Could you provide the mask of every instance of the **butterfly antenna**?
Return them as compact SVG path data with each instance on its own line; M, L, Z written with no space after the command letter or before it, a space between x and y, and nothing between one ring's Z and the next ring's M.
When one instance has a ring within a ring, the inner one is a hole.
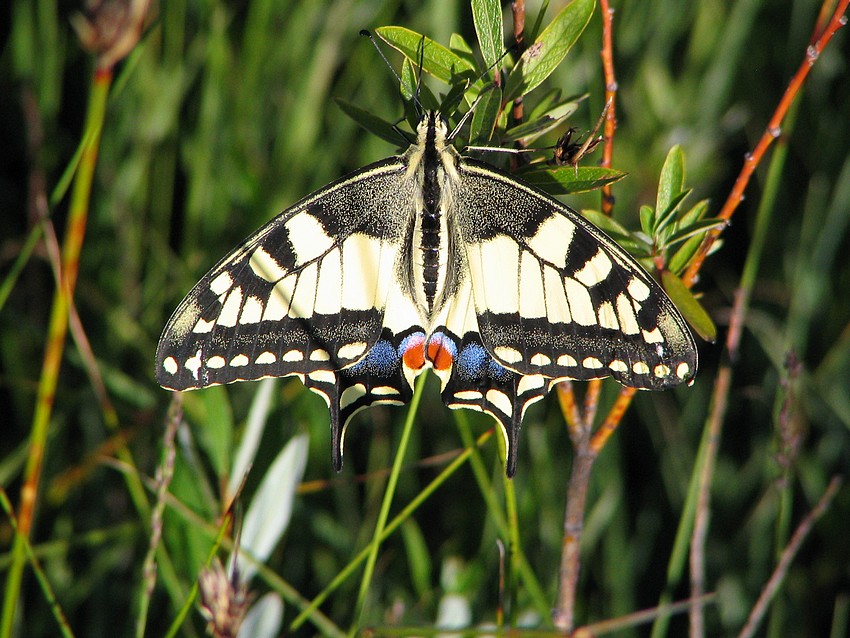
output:
M483 96L490 91L496 88L497 85L495 81L485 86L473 102L468 111L462 117L451 133L448 138L451 142L459 132L462 127L473 113L477 105ZM517 47L516 42L509 47L483 72L472 82L468 83L467 88L486 78L500 63L509 53Z
M391 64L372 34L369 30L363 29L359 33L361 35L369 38L376 50L398 82L400 87L402 83L402 79ZM422 51L420 54L420 77L417 83L417 87L416 92L413 97L414 103L417 109L421 113L423 110L418 96L419 94L419 86L421 82L421 61L424 54L424 36Z
M476 107L482 98L490 91L496 88L496 86L493 82L484 87L475 99L469 109L460 119L455 127L448 136L449 141L453 140L474 112Z

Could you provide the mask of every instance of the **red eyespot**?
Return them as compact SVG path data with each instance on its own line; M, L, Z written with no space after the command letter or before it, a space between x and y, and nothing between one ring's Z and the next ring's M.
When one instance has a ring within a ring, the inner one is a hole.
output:
M425 365L425 355L424 348L425 340L424 335L413 335L405 340L404 344L403 359L405 365L414 370L419 370Z
M435 370L447 370L453 365L455 351L454 344L446 340L445 336L438 333L432 336L428 343L427 356Z

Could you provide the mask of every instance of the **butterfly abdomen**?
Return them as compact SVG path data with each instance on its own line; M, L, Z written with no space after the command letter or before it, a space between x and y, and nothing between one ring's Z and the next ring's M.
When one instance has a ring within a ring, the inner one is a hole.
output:
M411 157L413 172L418 180L419 194L414 203L414 225L409 247L413 262L410 275L414 298L424 317L431 318L440 307L449 274L449 234L446 197L451 190L444 187L445 169L434 141L435 126L428 126L424 145L421 154Z

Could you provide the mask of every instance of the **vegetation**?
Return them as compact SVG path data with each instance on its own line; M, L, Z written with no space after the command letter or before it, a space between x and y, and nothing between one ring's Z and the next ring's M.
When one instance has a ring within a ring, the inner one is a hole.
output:
M505 481L500 437L490 416L443 408L434 378L428 378L409 408L376 407L357 416L348 431L344 469L332 473L326 405L293 378L213 388L176 398L153 380L153 352L168 315L199 277L242 238L300 197L349 171L396 152L386 125L406 115L398 84L359 30L388 24L406 28L375 30L409 97L424 66L423 102L461 85L474 98L486 83L480 77L514 40L511 7L504 7L504 39L489 1L435 0L428 2L205 2L128 0L145 26L128 19L125 39L107 37L118 13L100 10L87 22L57 0L12 0L9 36L0 52L0 122L6 147L0 170L0 381L4 434L0 442L2 610L0 636L204 635L195 583L216 583L215 555L225 563L239 540L240 574L250 592L231 600L271 624L251 635L430 635L445 627L491 632L496 625L535 628L544 635L587 624L594 635L847 635L850 624L850 491L833 481L850 470L850 246L850 87L845 29L828 42L789 96L797 96L782 120L771 120L816 39L848 1L615 2L612 39L606 49L601 8L589 0L526 6L525 46L555 27L567 57L546 71L509 74L522 49L507 52L502 100L523 96L523 121L533 124L557 109L570 116L534 140L516 133L492 90L482 98L471 138L509 145L520 138L546 159L568 126L590 132L614 88L617 126L609 170L595 167L605 145L544 180L648 262L704 335L718 325L717 342L701 342L701 371L693 387L633 396L615 383L565 386L525 417L517 476ZM723 206L760 138L773 144L753 154L755 171L738 208ZM767 583L779 585L754 633L744 629ZM697 273L698 247L706 229L720 238ZM478 71L439 66L454 55ZM561 562L580 543L581 562ZM704 591L697 605L669 607ZM564 542L565 511L575 534ZM437 43L420 53L421 33ZM431 57L438 43L451 55ZM599 199L602 184L616 197Z

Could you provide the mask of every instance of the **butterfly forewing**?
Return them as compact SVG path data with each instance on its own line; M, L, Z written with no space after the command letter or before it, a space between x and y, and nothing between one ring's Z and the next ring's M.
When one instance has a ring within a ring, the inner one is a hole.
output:
M188 294L165 327L157 352L157 380L166 388L184 390L241 380L251 380L269 376L304 375L320 384L331 377L321 371L336 371L363 358L374 347L381 333L384 313L400 246L401 229L411 213L411 193L405 192L404 167L395 159L370 166L306 198L267 224L213 268Z
M549 378L592 379L613 376L622 383L636 388L659 389L687 382L696 371L696 349L688 328L663 290L624 250L578 214L551 197L485 164L464 159L455 197L460 230L466 250L482 343L498 362L521 374L542 374ZM486 205L482 206L483 192L491 193Z

